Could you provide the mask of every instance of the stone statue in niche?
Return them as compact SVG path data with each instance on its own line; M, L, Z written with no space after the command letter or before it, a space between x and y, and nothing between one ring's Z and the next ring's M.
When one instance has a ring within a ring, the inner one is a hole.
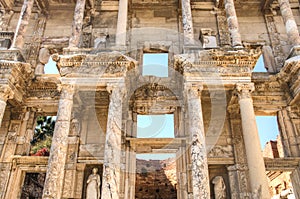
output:
M92 169L92 174L90 174L88 178L87 183L86 199L100 199L101 195L100 194L100 184L101 186L100 175L97 173L98 171L97 167Z
M213 178L212 183L213 185L214 183L214 191L215 199L226 199L226 187L222 176L217 176Z

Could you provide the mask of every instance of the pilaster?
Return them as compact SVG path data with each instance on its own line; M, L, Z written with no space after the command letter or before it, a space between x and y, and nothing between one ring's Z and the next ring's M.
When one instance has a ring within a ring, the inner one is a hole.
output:
M251 94L254 90L254 83L238 83L236 86L236 90L238 95L241 115L243 135L245 145L247 160L249 170L250 184L253 197L257 197L259 198L266 199L270 198L268 185L265 168L264 161L261 150L256 121Z
M203 88L202 86L195 86L191 84L186 83L185 86L186 97L187 97L188 108L189 126L188 131L190 135L190 147L191 151L192 171L193 199L205 198L209 199L210 197L209 179L208 172L208 167L206 145L204 127L202 112L201 102L200 98L201 92Z
M61 87L61 95L58 109L57 118L53 135L51 148L50 153L46 178L44 186L43 197L45 199L54 199L52 198L58 199L62 197L63 182L65 169L65 164L67 159L68 141L68 136L70 128L71 113L73 104L73 97L75 90L75 86L71 84L72 85L62 84Z
M108 113L107 128L105 146L105 151L103 169L102 188L102 192L101 199L117 199L121 198L120 188L121 180L121 159L122 151L121 147L122 125L122 108L123 100L125 97L126 90L125 89L125 85L121 84L112 84L107 87L107 89L110 93L110 100Z

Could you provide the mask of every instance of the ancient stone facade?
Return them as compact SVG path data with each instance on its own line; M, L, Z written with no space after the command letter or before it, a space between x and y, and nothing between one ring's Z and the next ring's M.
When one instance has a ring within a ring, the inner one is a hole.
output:
M70 1L66 0L26 0L22 1L0 0L0 199L7 199L27 197L32 187L30 183L38 182L39 190L35 198L86 198L88 177L94 167L101 177L100 193L102 199L130 199L147 197L142 191L153 190L156 198L162 197L159 193L169 193L168 197L181 199L218 198L245 199L269 199L271 195L270 173L290 172L295 196L300 199L300 71L299 2L295 0L154 0L105 0L101 1L87 0ZM277 116L281 143L280 155L265 159L261 152L255 115ZM49 157L29 156L37 116L57 116ZM174 131L172 137L154 137L142 138L137 135L138 115L159 115L170 114L174 117ZM143 62L145 53L164 53L168 58L167 77L143 75ZM136 159L140 154L175 154L172 169L164 169L163 161L156 164ZM266 72L253 72L261 53L264 59ZM60 74L44 74L44 67L56 67ZM160 182L147 187L147 180L153 180L151 176L158 176ZM157 168L150 172L148 178L142 168ZM56 65L46 66L49 55ZM177 181L173 182L174 175Z

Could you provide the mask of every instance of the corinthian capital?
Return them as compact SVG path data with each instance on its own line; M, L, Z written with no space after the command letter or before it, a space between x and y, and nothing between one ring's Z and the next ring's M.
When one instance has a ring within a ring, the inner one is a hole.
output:
M191 97L197 98L201 96L201 93L203 89L203 85L193 84L189 83L185 83L184 88L185 86L185 91L188 96Z
M75 92L75 85L73 84L59 84L57 89L61 92L61 98L67 99L69 99L67 98L72 99Z
M236 85L236 89L239 99L242 99L251 98L251 93L255 90L254 83L237 83Z
M13 92L10 88L9 86L5 85L0 85L0 100L4 101L8 101L6 100L9 99L13 98L14 93Z
M124 98L126 94L126 88L124 84L125 83L110 83L112 84L108 84L106 88L106 90L109 91L107 92L111 94L114 93L112 92L117 93Z

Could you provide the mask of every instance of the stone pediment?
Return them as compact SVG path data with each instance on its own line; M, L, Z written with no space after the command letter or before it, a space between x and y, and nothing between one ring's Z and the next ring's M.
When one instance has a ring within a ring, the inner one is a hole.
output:
M53 60L58 62L58 68L60 72L61 76L98 76L100 75L104 77L117 77L124 76L126 72L136 67L136 62L134 59L130 58L125 55L118 52L102 52L96 54L62 55L53 55Z

